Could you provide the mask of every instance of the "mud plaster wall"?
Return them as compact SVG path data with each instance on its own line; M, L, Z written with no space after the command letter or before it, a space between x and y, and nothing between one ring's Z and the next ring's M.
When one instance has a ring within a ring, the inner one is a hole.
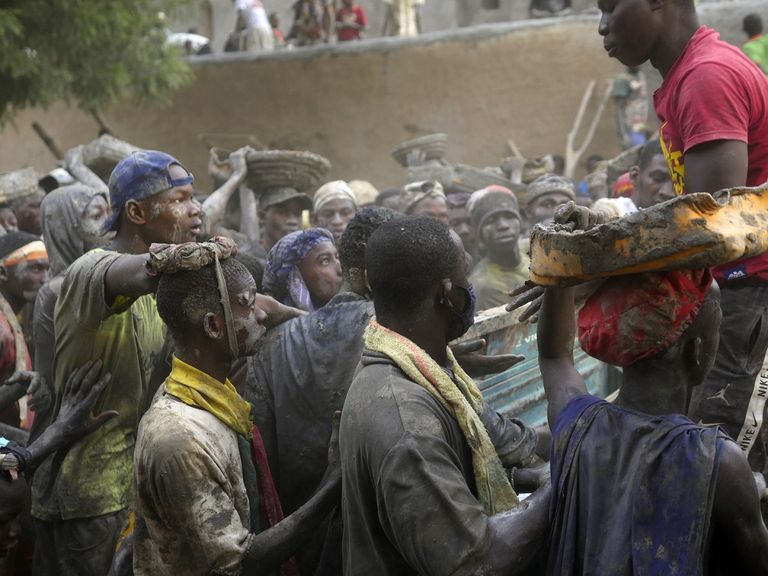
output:
M201 190L211 186L206 173L207 151L199 136L212 133L252 134L273 147L308 148L329 158L334 166L328 178L366 178L379 187L404 183L405 172L389 157L389 149L402 140L439 130L449 134L448 160L483 166L496 164L506 152L506 140L513 137L525 154L563 153L565 138L589 79L605 82L622 69L606 56L596 30L597 18L580 17L562 20L546 20L490 25L407 40L380 39L352 46L318 48L265 57L221 56L193 63L196 81L175 95L171 107L139 106L127 101L104 112L116 135L140 146L165 150L177 156L197 175ZM93 119L62 104L47 111L29 110L18 115L14 125L0 134L0 171L30 165L45 171L53 166L52 157L30 127L37 119L63 149L92 139L98 131ZM726 39L738 43L741 17L755 7L765 11L762 2L704 6L702 20L722 30ZM609 156L618 153L612 111L610 104L588 152ZM237 139L213 138L215 144L234 146L240 143ZM649 69L649 82L658 84L656 73Z

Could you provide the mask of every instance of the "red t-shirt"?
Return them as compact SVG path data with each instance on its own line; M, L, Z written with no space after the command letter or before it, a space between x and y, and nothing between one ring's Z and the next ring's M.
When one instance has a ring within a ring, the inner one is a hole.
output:
M685 194L684 154L696 145L717 140L734 140L746 142L748 146L748 171L746 185L757 186L768 181L768 79L738 48L722 41L715 30L701 26L690 40L654 96L655 110L661 122L660 140L677 194ZM730 263L716 268L713 272L719 282L754 276L768 282L768 253L760 256Z
M368 23L367 17L363 8L354 4L351 8L341 7L337 12L336 19L337 23L354 23L362 27L367 27ZM346 41L357 40L361 38L361 30L350 28L339 28L337 25L337 35L338 41L342 42Z

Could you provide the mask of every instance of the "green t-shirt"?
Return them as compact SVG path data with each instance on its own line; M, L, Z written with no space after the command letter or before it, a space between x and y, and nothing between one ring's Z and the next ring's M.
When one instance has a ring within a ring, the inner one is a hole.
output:
M112 373L112 379L94 411L117 410L120 414L98 430L73 445L65 457L54 482L49 489L52 457L48 458L35 474L33 484L32 515L41 519L59 519L88 518L122 510L132 506L132 482L133 456L136 433L142 414L155 361L164 344L164 326L157 312L154 295L146 295L134 300L120 297L110 306L105 299L105 277L110 266L121 254L96 249L81 257L68 269L54 313L55 332L54 379L56 391L60 392L72 372L88 360L102 359L103 371Z
M764 35L760 35L746 42L742 47L743 52L762 69L765 74L768 75L768 36Z
M508 304L511 300L509 292L518 285L528 280L530 261L525 253L521 252L521 262L514 268L504 267L492 262L486 257L481 260L473 270L470 276L470 280L475 288L477 296L477 312L499 306Z

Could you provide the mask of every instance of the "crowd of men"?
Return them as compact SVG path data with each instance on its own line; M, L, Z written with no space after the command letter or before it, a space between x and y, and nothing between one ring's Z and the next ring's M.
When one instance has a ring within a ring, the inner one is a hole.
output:
M248 183L248 148L232 152L215 191L202 198L182 161L162 151L140 150L120 160L105 183L85 165L81 147L69 151L62 167L41 178L29 168L0 175L0 552L6 575L249 574L768 574L768 530L763 520L768 462L765 421L768 335L768 254L715 267L620 276L574 287L548 289L524 283L528 276L528 230L556 223L582 230L656 206L678 195L765 184L768 179L768 80L760 68L698 21L693 1L600 0L600 32L609 55L634 68L649 60L664 79L653 99L661 134L645 144L618 198L585 198L569 178L543 173L515 190L496 185L468 193L432 180L377 192L366 182L331 181L309 194L287 187L239 197L259 200L252 213L242 201L236 219L230 199ZM474 323L477 311L505 305L514 310L527 304L538 322L539 369L548 405L548 427L535 427L490 407L474 379L506 370L522 359L514 355L484 356L481 342L457 342ZM591 396L572 358L575 338L587 354L624 370L621 386L613 403Z

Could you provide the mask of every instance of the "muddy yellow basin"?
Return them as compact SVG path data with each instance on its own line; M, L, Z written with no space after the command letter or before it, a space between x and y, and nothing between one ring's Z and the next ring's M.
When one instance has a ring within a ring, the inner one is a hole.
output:
M759 187L727 189L713 194L697 193L679 197L585 231L571 231L562 225L536 226L531 234L531 280L541 285L564 285L605 277L651 271L709 267L768 252L768 184Z

